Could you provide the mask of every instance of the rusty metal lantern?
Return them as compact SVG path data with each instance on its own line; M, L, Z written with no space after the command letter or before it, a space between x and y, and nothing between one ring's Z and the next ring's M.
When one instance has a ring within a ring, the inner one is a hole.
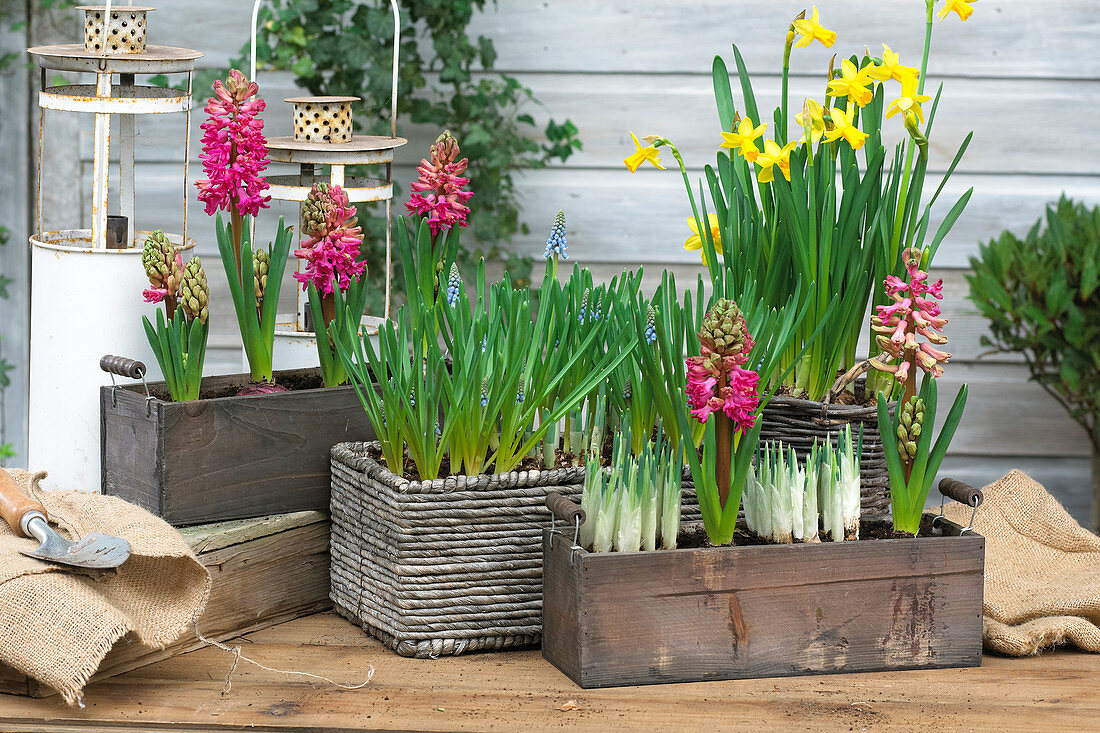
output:
M267 139L268 157L272 162L297 165L297 173L268 176L269 194L273 200L304 202L315 183L327 183L340 186L353 204L384 201L386 208L386 286L383 318L388 318L391 304L392 238L390 223L392 212L392 165L396 148L406 144L407 140L397 136L397 84L399 67L400 17L397 2L390 0L394 18L393 73L389 136L358 135L353 132L352 105L361 100L357 97L338 96L292 97L284 100L292 105L293 135ZM276 331L276 360L283 369L318 365L312 324L308 323L309 311L307 294L298 288L297 308L292 321L281 319ZM253 11L252 59L251 78L256 77L256 26L260 1L256 0ZM344 172L347 166L379 166L378 172L368 176L349 176ZM375 332L379 319L368 315L363 321L368 330ZM299 259L299 272L303 266Z
M104 6L79 6L85 15L83 42L28 48L40 71L41 85L35 232L30 238L32 252L29 464L48 469L54 486L90 490L101 488L99 386L105 382L97 362L104 353L123 354L155 364L139 319L146 310L141 293L148 284L141 261L142 244L149 232L140 230L139 221L150 230L164 227L155 214L139 217L135 209L134 151L136 115L184 113L182 184L183 232L167 236L180 250L195 246L187 234L187 182L192 100L191 86L195 63L202 52L147 43L147 17L152 8L107 2ZM53 172L42 169L47 110L95 114L90 228L42 231L42 187L55 184ZM136 84L139 75L186 74L186 91ZM119 164L117 215L108 216L109 164L112 144L117 145ZM95 84L47 85L49 71L95 74ZM118 118L119 134L113 141L110 133L113 116Z

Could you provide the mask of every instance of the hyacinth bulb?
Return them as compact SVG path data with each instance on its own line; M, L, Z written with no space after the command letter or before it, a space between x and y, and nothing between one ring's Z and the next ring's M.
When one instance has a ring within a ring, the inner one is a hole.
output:
M181 298L180 302L188 318L206 323L209 316L209 289L206 275L199 257L194 257L187 264L184 270L181 288Z

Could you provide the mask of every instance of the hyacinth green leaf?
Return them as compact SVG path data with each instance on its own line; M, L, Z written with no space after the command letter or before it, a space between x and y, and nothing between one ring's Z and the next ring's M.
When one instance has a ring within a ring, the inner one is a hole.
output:
M930 257L934 257L941 243L962 213L970 199L973 193L973 187L971 187L960 197L941 223L933 240L929 247Z
M929 457L927 472L932 479L936 476L963 415L968 395L968 387L964 384L960 388L946 418L942 428Z
M877 395L877 420L879 431L883 441L883 448L886 460L891 490L891 497L904 498L907 493L907 487L904 481L903 467L896 440L897 416L890 415L885 395L880 391Z

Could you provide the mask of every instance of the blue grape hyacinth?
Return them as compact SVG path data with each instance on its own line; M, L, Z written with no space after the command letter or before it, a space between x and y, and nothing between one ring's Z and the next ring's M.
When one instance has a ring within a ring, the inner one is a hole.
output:
M457 263L452 263L450 270L446 295L448 305L453 307L457 301L461 284L461 279Z
M568 259L567 254L567 244L565 215L563 210L559 210L557 214L544 250L544 257L549 260L554 254L558 255L563 259Z
M648 305L646 312L646 319L644 335L647 344L651 344L656 340L657 336L655 328L655 319L656 315L655 310L652 305Z

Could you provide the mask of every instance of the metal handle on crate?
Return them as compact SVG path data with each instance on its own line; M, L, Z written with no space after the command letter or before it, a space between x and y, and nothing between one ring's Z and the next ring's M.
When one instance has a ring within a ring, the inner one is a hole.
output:
M551 528L551 542L555 531L556 519L574 526L574 535L571 549L570 562L572 563L577 550L582 549L578 544L580 527L586 520L586 513L582 508L569 499L556 492L552 492L546 496L545 504L550 511L552 519Z
M569 525L576 525L578 526L586 521L586 514L584 510L574 502L558 493L554 492L549 494L546 499L545 503L555 519L560 520Z
M972 531L977 509L984 501L984 497L982 491L963 482L950 478L945 478L940 481L938 488L941 494L940 515L933 520L933 527L937 527L941 522L948 521L944 516L944 498L949 498L968 506L972 507L972 514L968 526L960 529L959 535Z
M111 355L106 355L101 358L99 363L102 370L111 374L126 377L133 379L142 379L145 375L147 370L144 363L137 360L119 356Z
M141 361L125 357L113 355L104 355L99 362L100 368L111 375L112 387L112 405L117 407L117 391L119 387L115 379L115 375L135 379L140 379L144 388L146 400L147 415L151 415L151 403L153 399L150 393L145 377L147 370L146 365Z

